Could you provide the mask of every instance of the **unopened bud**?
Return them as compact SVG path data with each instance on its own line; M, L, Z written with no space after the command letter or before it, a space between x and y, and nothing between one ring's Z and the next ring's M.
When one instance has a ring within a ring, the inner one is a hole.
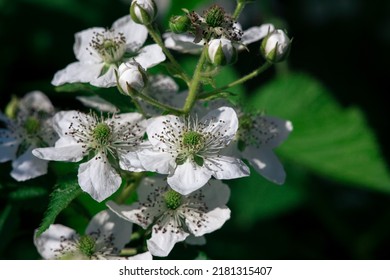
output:
M156 3L152 0L133 0L130 7L130 14L133 21L139 24L147 25L154 21L155 18L157 14L157 8Z
M237 51L231 41L227 39L222 38L220 39L214 39L209 42L208 49L208 57L211 63L217 66L220 66L230 64L235 62L237 58Z
M281 61L287 58L290 49L291 41L284 31L279 29L273 31L266 36L262 42L260 49L262 54L267 61L272 63L276 63Z
M140 92L144 89L147 84L148 79L146 71L137 62L133 61L131 62L127 62L123 63L119 66L118 73L118 84L122 91L126 94L131 94Z
M190 19L185 15L181 15L183 16L172 16L170 19L169 23L169 27L171 31L177 34L183 33L189 30L191 23Z

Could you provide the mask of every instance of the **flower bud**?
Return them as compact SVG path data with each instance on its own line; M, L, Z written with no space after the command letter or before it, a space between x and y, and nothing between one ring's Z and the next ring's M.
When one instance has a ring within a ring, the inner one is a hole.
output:
M135 61L130 61L132 62L127 62L123 63L119 66L118 73L118 84L123 93L131 95L131 94L141 92L145 87L147 83L148 79L146 71Z
M279 62L287 58L290 49L291 41L283 30L278 29L273 31L266 36L262 42L260 49L263 56L268 62L275 63Z
M133 21L139 24L147 25L151 23L155 18L157 14L157 8L156 3L152 0L133 0L130 7L130 14Z
M181 15L183 16L173 16L170 18L169 25L170 30L174 33L178 34L183 33L189 30L191 23L190 19L185 15Z
M235 62L237 58L237 51L230 40L222 38L220 39L214 39L209 42L208 49L208 55L209 61L213 64L217 66L220 66L230 64Z

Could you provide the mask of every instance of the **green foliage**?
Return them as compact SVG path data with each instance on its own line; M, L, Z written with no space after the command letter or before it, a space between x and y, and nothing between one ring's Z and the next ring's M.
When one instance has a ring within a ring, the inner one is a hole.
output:
M329 179L333 179L342 182L388 192L390 191L390 177L374 134L367 124L361 111L356 108L342 108L332 97L329 91L324 88L321 84L306 74L293 74L279 77L257 91L249 100L248 104L257 108L266 109L266 114L291 120L294 126L293 131L286 142L277 149L282 156L315 172Z
M79 186L77 182L77 178L72 177L63 179L60 180L55 189L51 195L51 197L48 208L44 215L42 222L37 232L37 236L41 234L54 222L59 213L63 210L78 196L82 193L82 191Z
M39 186L29 186L23 187L25 186L20 186L13 191L9 193L9 199L13 201L26 201L45 196L47 194L47 190L45 187Z

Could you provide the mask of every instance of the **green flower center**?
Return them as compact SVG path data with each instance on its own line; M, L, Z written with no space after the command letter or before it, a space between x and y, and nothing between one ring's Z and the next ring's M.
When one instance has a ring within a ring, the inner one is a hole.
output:
M212 27L219 27L223 24L225 16L225 12L222 7L215 5L211 7L210 8L206 13L205 18L207 24Z
M111 130L108 124L104 123L100 123L96 125L96 126L93 130L92 134L95 141L99 143L100 144L107 144L110 138L111 134Z
M173 190L169 190L163 195L164 201L168 209L174 210L178 208L181 204L181 201L182 197L180 194Z
M82 235L78 243L78 248L81 252L82 253L87 256L90 257L95 253L95 247L96 243L95 239L88 235L84 235L83 237Z
M187 131L189 132L185 132L183 136L183 142L184 146L190 148L195 149L201 146L203 146L204 142L203 136L199 133L194 131Z
M24 124L24 127L28 134L35 134L39 131L40 127L40 123L38 119L30 116L31 117L28 117Z

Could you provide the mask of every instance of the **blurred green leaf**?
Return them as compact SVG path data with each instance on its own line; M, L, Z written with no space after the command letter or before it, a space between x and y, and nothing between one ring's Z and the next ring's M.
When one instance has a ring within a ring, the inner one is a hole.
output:
M267 114L291 120L294 126L294 130L287 141L278 148L279 153L294 162L301 164L311 170L320 174L329 179L333 179L342 182L384 191L390 191L390 177L374 134L367 124L361 111L356 108L342 108L332 97L329 91L324 88L319 82L305 74L290 74L292 75L281 76L258 90L249 100L248 104L257 108L264 108Z
M28 186L24 187L20 187L13 191L9 194L9 198L13 201L21 201L33 199L40 197L41 197L47 194L47 190L45 187L41 186Z
M55 189L52 193L48 208L44 215L42 222L38 230L37 235L42 234L50 225L54 223L55 220L59 213L69 205L72 200L73 200L82 193L82 191L78 184L77 179L72 177L68 178L61 179L58 183Z
M255 170L251 169L251 175L240 179L228 181L227 182L231 188L231 197L229 204L232 210L232 219L235 224L244 230L249 228L261 219L274 217L301 205L305 200L306 196L303 188L301 188L305 183L307 172L299 168L285 164L287 176L287 180L283 186L276 185L259 175Z

